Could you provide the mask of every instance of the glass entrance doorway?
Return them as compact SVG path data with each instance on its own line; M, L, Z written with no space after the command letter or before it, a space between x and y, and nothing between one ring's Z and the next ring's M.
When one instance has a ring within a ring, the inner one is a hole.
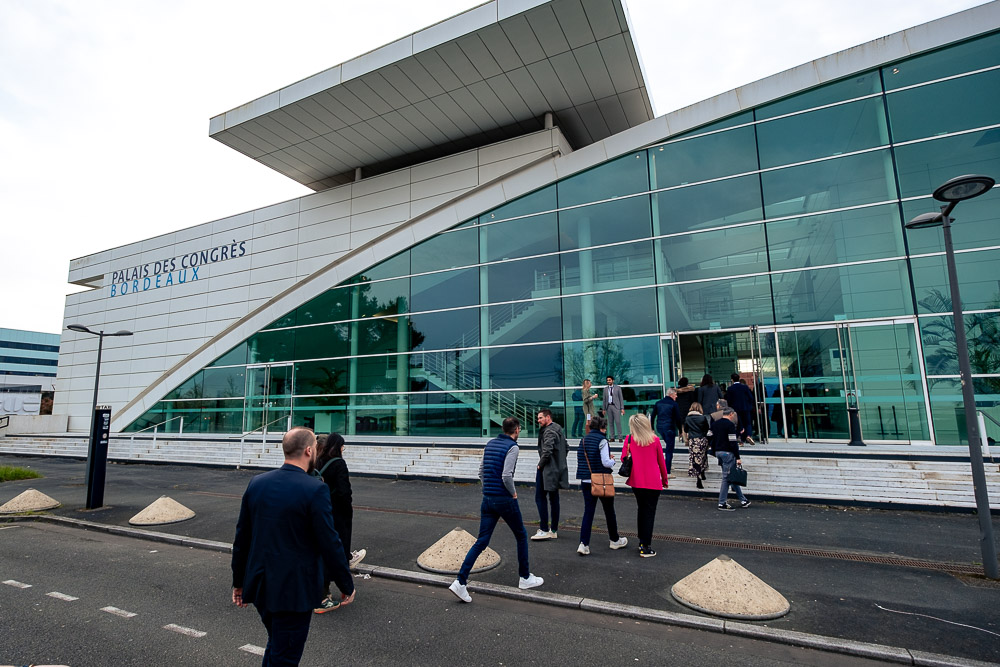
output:
M248 433L262 430L265 434L269 432L284 432L288 430L291 411L292 365L288 364L272 365L248 366L246 380L246 405L244 415L244 432Z
M676 386L680 377L687 377L692 385L699 385L704 375L711 375L714 381L727 387L734 372L753 390L757 407L752 417L755 440L849 442L848 406L858 405L864 442L883 443L930 443L930 418L914 320L905 318L878 321L673 333L660 340L665 386Z

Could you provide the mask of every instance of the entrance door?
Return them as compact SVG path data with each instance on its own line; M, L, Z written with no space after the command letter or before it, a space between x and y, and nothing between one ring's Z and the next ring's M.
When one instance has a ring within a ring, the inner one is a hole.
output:
M771 432L767 409L767 397L776 392L779 385L776 372L777 365L773 332L760 331L756 326L748 329L707 331L673 334L670 338L670 346L665 338L663 343L664 377L670 381L668 386L676 386L676 380L684 375L693 386L698 386L706 374L711 375L715 382L727 386L731 381L731 375L736 372L754 394L756 407L751 416L751 434L756 439L765 440ZM667 374L668 354L669 350L675 355L675 376Z
M802 439L810 441L848 441L850 437L848 408L856 404L859 409L863 440L868 441L900 442L927 441L929 437L929 422L917 347L915 326L912 319L891 320L777 328L778 357L783 388L780 396L784 407L780 430L787 439Z
M264 434L271 432L285 432L289 427L288 419L291 413L292 364L247 366L246 403L244 422L244 432L249 433L263 430Z

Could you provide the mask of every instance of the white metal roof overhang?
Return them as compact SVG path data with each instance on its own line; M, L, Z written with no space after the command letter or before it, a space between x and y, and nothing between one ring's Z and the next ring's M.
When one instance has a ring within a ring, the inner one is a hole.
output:
M654 118L623 0L494 0L210 119L209 136L313 189L321 190L353 180L356 167L367 177L541 129L546 111L554 113L555 121L574 148L585 146Z

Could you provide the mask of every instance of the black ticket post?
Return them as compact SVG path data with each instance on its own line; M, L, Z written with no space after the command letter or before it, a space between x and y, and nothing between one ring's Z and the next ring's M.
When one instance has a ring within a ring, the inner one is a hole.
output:
M88 452L86 481L87 485L86 500L86 509L94 509L103 506L104 493L111 420L111 406L96 406L94 412Z

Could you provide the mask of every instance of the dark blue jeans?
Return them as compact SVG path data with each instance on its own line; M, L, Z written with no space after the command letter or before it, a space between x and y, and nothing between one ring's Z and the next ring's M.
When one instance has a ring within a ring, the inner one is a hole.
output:
M671 466L675 448L676 432L673 428L668 430L662 430L658 432L663 443L664 449L665 467L669 475L671 472Z
M526 579L529 575L528 540L517 500L511 497L491 496L484 495L481 506L481 520L478 539L470 549L462 565L457 578L460 584L466 585L476 560L489 544L493 533L499 520L503 519L514 534L517 544L519 576Z
M591 483L582 483L581 485L585 507L582 521L580 542L589 546L591 536L593 520L596 512L596 504L599 499L603 508L606 520L608 533L611 541L617 541L620 537L618 531L616 515L614 504L614 497L596 497L591 494Z
M571 428L571 436L569 437L578 438L583 437L586 423L586 416L581 407L574 407L574 419Z
M554 491L545 491L542 476L542 470L536 470L536 487L535 500L540 520L540 530L547 531L550 529L549 524L549 505L551 505L551 530L555 533L558 529L560 514L560 506L559 493L558 489ZM546 503L546 496L548 500Z
M272 613L262 608L256 607L268 634L268 640L262 662L262 667L294 666L299 664L304 648L308 634L313 611L303 612L294 612Z

